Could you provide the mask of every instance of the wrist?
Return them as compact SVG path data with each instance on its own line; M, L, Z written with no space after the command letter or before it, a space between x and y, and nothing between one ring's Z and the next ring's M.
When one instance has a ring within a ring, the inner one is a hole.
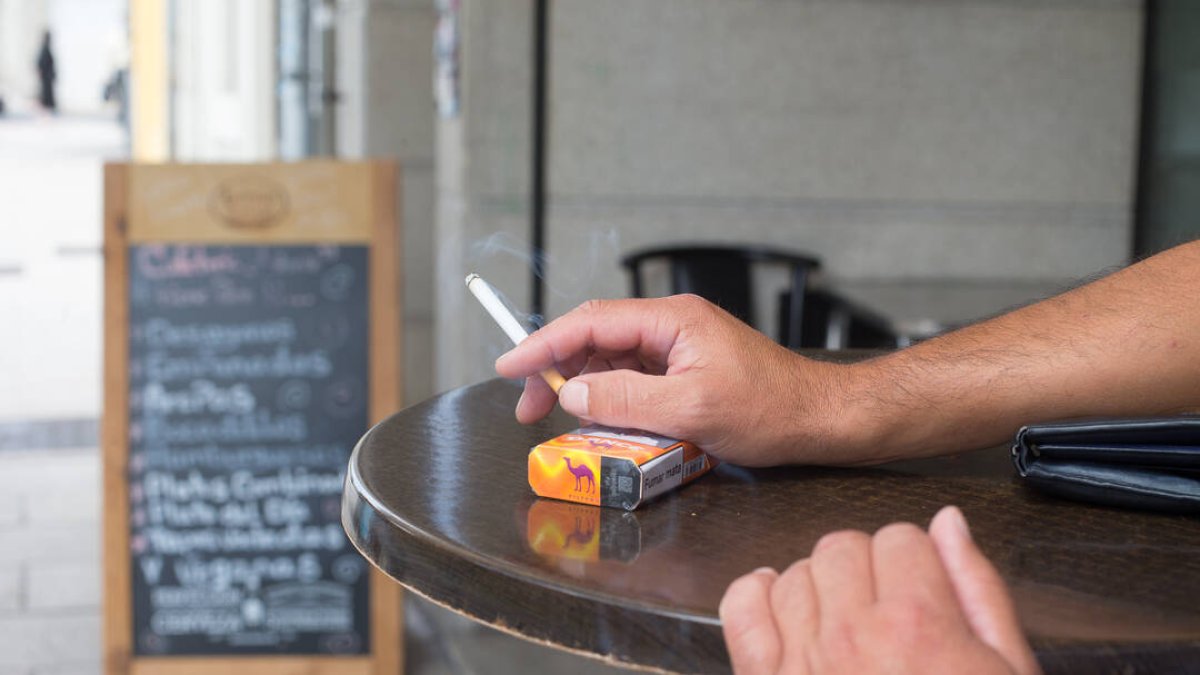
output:
M886 429L892 414L886 402L879 397L879 383L885 381L888 376L877 358L841 366L839 414L834 425L834 437L836 441L837 455L844 458L843 464L876 464L890 459L885 442L888 436Z
M794 369L793 394L784 402L783 419L790 420L783 441L787 449L786 463L837 465L874 464L890 459L882 451L881 440L886 438L875 386L881 379L879 364L874 360L852 363L840 363L811 359L794 355L797 363Z
M970 391L958 388L961 376L930 371L924 358L909 348L848 366L844 384L846 401L839 429L840 437L848 463L875 464L897 460L933 456L971 447L985 447L971 440L988 421L975 418L965 418L961 413L964 401L971 397ZM952 447L945 446L948 438L957 439Z

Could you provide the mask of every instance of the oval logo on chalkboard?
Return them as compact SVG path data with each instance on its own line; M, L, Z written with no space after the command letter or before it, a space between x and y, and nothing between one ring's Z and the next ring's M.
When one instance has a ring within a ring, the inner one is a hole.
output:
M256 175L242 175L222 181L212 193L209 204L210 210L215 217L232 227L248 229L261 229L275 225L286 216L290 208L288 194L284 187L273 181Z

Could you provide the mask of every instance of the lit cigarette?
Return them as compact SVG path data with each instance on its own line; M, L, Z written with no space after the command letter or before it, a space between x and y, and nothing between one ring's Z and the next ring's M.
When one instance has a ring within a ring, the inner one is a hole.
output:
M514 316L500 299L491 285L477 274L473 273L466 277L465 282L467 287L515 345L518 345L528 337L528 332ZM553 367L541 371L540 375L556 394L565 382L565 378Z

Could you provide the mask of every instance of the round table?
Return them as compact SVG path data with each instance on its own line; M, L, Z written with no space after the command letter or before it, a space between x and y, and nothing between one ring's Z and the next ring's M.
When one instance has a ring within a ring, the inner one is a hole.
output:
M683 672L726 672L729 667L716 610L729 581L762 565L783 569L808 553L821 534L848 527L869 532L900 519L925 525L941 506L955 503L966 513L976 540L1009 582L1025 630L1047 672L1129 672L1177 670L1200 664L1200 519L1120 510L1049 499L1018 484L1006 448L862 469L798 468L751 470L725 464L696 482L631 512L536 498L527 485L526 456L531 446L578 426L560 412L536 425L521 426L512 415L520 390L514 383L496 380L451 391L402 411L369 431L355 449L348 469L342 516L345 529L360 552L395 581L441 605L515 635L623 664Z

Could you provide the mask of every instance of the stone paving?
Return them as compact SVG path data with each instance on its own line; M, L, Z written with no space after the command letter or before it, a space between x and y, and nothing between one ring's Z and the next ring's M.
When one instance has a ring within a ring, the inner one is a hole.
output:
M93 449L81 450L44 450L0 453L0 674L40 675L44 673L99 673L100 667L100 456Z
M0 317L0 474L0 675L100 673L100 510L100 461L94 428L100 411L101 174L103 160L124 155L123 134L108 118L0 118Z

